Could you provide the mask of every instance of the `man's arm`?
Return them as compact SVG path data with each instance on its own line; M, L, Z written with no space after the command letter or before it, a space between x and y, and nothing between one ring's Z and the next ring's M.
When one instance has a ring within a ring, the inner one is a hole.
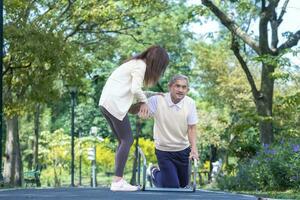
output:
M199 159L197 147L196 142L197 138L196 133L196 124L192 125L188 125L188 137L191 147L190 159L194 158L194 159L198 160Z

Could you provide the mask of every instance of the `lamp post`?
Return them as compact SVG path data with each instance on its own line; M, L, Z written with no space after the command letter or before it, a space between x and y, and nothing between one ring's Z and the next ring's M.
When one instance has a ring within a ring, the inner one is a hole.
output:
M71 103L71 187L72 187L76 186L74 184L74 140L75 120L75 106L76 102L75 101L77 89L76 87L70 87Z
M91 185L94 189L96 186L96 151L95 140L93 146L93 147L89 149L89 158L91 161L92 167L91 171L92 173L91 172L92 177L91 181ZM90 135L95 137L96 138L98 130L98 128L94 126L92 126L90 131Z
M83 185L82 184L82 158L81 143L82 131L80 131L79 134L79 152L80 150L79 159L79 186Z

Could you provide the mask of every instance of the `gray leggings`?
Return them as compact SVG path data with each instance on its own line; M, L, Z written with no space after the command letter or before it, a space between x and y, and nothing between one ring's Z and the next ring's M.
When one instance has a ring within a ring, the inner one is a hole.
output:
M132 132L128 116L127 114L122 121L116 118L107 111L104 107L100 106L100 109L104 117L105 117L109 124L113 132L117 139L119 144L116 151L115 160L115 176L123 177L124 170L126 162L127 161L130 148L133 143L133 139Z

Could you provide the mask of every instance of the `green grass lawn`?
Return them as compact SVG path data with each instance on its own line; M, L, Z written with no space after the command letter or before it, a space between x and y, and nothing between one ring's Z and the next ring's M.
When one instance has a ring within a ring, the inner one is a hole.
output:
M286 190L288 191L277 191L259 192L241 192L244 193L249 194L261 197L264 197L278 199L293 199L300 200L300 191L290 190Z

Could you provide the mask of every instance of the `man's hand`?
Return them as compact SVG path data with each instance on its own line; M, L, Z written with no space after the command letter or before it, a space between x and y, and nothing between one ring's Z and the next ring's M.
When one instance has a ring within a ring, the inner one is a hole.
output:
M138 115L139 117L143 119L147 119L149 116L149 108L147 104L146 103L142 103L139 110Z
M198 152L196 148L192 148L190 154L189 159L192 159L199 160L199 157Z

